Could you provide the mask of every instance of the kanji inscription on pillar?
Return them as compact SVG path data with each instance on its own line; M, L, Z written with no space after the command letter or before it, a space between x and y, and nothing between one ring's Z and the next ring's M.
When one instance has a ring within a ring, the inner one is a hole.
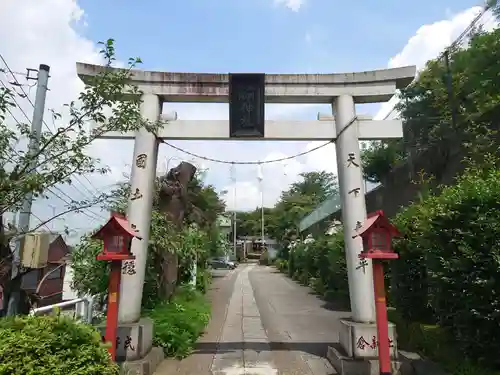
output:
M229 74L229 100L230 134L230 138L264 138L265 89L265 74L238 74Z
M348 154L347 163L347 167L352 167L350 166L359 167L359 163L358 163L356 158L355 153L350 153Z
M353 194L355 198L356 197L358 196L360 192L360 188L359 187L357 188L352 189L347 193L349 194Z
M143 196L139 189L137 187L134 192L131 195L130 199L133 201L139 199L141 199Z
M366 268L368 265L368 261L365 259L360 259L360 260L357 267L355 268L358 269L362 269L363 273L366 273Z
M357 349L365 350L366 349L370 349L374 350L378 347L379 343L376 337L377 336L372 336L371 340L369 342L362 336L360 336L356 342L356 345ZM393 341L390 337L389 340L389 346L390 348L394 347Z
M137 167L141 169L145 169L146 167L147 159L147 155L143 153L138 155L135 162L136 166Z
M358 332L354 333L353 349L355 357L377 357L378 353L379 341L377 336L376 327L370 328L364 328ZM390 355L395 356L397 352L397 344L394 339L394 332L390 330L388 339L389 343Z
M359 230L362 226L362 222L360 221L358 221L356 222L355 231Z
M124 348L125 350L129 349L133 351L135 351L135 348L132 343L132 338L129 336L128 335L125 339Z
M135 263L133 260L126 260L128 261L123 261L122 266L122 274L130 275L134 275L136 274Z

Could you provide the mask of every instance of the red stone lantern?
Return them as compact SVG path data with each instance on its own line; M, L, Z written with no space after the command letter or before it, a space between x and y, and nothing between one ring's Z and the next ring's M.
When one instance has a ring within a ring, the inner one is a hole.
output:
M356 232L354 237L361 236L363 241L363 250L359 255L360 259L373 259L373 275L378 341L379 341L378 350L380 371L380 375L390 375L392 371L390 357L390 345L388 331L388 322L384 279L383 260L390 260L399 258L398 254L392 249L392 238L400 236L399 231L389 221L384 215L382 210L380 210L368 215L366 220Z
M97 255L97 260L114 261L131 260L135 259L135 257L130 250L131 243L133 238L139 238L137 235L137 231L133 229L125 217L116 213L112 213L111 217L105 225L97 232L91 238L102 240L104 243L103 252Z
M392 250L392 238L400 236L400 233L395 226L393 226L385 216L382 210L379 210L368 215L366 220L360 228L356 230L356 236L361 236L363 241L363 251L359 256L362 258L384 260L398 259L399 255Z
M109 352L114 361L116 358L116 340L118 321L118 307L122 266L122 260L134 261L135 257L131 252L131 243L133 238L141 239L124 216L116 213L112 213L111 217L105 225L91 237L104 241L103 251L97 255L96 260L111 261L110 274L108 288L108 301L105 340L110 345Z

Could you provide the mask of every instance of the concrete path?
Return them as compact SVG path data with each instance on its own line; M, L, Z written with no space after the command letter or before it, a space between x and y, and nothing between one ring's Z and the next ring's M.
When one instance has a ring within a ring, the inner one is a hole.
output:
M216 279L210 292L213 303L212 319L205 334L200 340L193 355L182 361L166 360L155 373L155 375L297 375L329 375L335 373L325 358L328 345L338 340L338 319L350 313L334 311L327 304L311 294L309 289L297 284L273 268L255 265L241 265L237 270L222 278Z

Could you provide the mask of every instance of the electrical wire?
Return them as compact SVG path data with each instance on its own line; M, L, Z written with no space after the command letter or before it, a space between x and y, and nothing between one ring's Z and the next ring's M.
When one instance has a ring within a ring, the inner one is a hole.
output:
M6 60L0 52L0 59L3 63L5 67L13 78L15 82L15 86L20 88L24 96L28 101L35 110L35 105L29 96L24 89L22 84L20 83L15 74L8 64ZM14 98L16 105L21 111L27 119L29 124L31 121L27 115L17 103ZM88 191L93 194L78 178L77 176L74 176L74 179L80 184ZM50 133L53 134L52 131L44 119L42 117L42 122ZM83 176L95 190L98 190L90 181L86 176ZM74 188L81 194L83 193L73 185L73 189ZM6 87L3 81L2 84Z
M65 203L69 206L72 203L77 202L74 198L70 196L56 186L51 187L67 197L71 201L69 202L64 199L49 188L47 190L51 193L57 198ZM93 212L87 207L88 213L82 210L76 210L93 220L107 220L103 216L97 215L99 214ZM21 85L13 74L14 74L1 54L0 53L0 58L4 63L11 74L17 82L16 86L20 87L24 94L26 94ZM28 122L32 122L31 121L28 116L13 96L12 100L16 108L21 111L24 116ZM21 123L7 106L6 110L10 115L15 122L19 125ZM79 181L82 186L89 192L91 196L95 197L95 194L83 184ZM84 177L95 190L99 190L90 182L86 176L81 176ZM72 187L81 194L86 195L74 185ZM1 79L0 82L4 88L8 90L7 86ZM13 149L14 153L15 153L19 156L21 156L17 150ZM33 216L39 220L41 220L36 215L32 213ZM2 68L0 71L5 72ZM48 127L46 123L44 124ZM52 133L50 129L48 130ZM46 225L43 226L47 227Z

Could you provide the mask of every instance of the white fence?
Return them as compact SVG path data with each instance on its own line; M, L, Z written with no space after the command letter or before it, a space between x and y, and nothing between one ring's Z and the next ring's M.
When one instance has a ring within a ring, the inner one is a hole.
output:
M91 325L94 317L94 297L83 297L46 306L33 309L30 311L30 315L40 315L50 313L54 311L59 309L59 313L62 315L66 315L71 316L75 319L83 321ZM63 310L63 308L71 307L72 306L75 308L68 310Z

